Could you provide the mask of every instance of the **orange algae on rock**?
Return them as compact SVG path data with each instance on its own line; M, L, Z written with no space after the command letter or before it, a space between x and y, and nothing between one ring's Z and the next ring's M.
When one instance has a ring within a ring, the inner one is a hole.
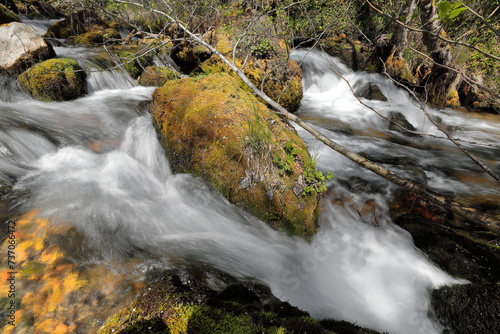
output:
M6 263L1 264L0 275L3 279L0 288L9 290L7 278L13 275L15 279L15 297L0 300L0 307L4 308L14 300L15 306L15 327L3 321L0 325L4 333L24 332L47 333L69 333L78 331L87 332L94 329L99 322L125 305L142 284L129 284L124 278L111 272L105 265L81 265L68 259L78 255L78 249L82 249L81 237L72 226L54 225L38 216L36 211L31 211L15 220L15 230L13 239L5 239L0 247L8 247L8 240L15 240L13 268Z
M308 186L304 176L306 167L311 166L311 158L304 143L291 126L285 123L252 95L240 87L240 83L229 74L221 73L204 77L200 79L192 78L171 81L154 92L151 112L166 147L170 162L175 171L192 173L205 179L231 202L246 209L272 226L292 234L308 237L315 232L319 197L317 192L307 194L302 190Z

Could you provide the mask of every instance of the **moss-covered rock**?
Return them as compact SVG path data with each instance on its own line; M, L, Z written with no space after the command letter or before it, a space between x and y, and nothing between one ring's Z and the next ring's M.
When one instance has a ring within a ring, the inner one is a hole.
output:
M262 89L266 94L279 103L289 111L293 112L297 110L299 106L303 95L301 77L302 72L299 66L292 60L284 60L277 58L271 59L256 59L248 61L244 68L244 72L253 84ZM246 87L236 73L232 70L215 55L201 64L199 68L203 74L227 73L237 80L241 82L241 86L246 90L250 92L250 88ZM241 61L236 60L236 65L241 65Z
M163 86L167 82L171 80L180 79L181 75L176 71L172 69L166 67L152 66L148 66L140 76L138 82L139 85L146 86Z
M3 24L13 22L20 22L20 20L18 16L12 11L2 4L0 4L0 24Z
M151 112L164 141L173 169L182 172L190 172L205 179L233 203L242 206L274 227L297 235L308 236L314 233L318 206L319 194L324 188L324 176L317 171L304 143L293 129L261 103L251 94L240 88L240 83L228 74L222 73L199 78L189 78L173 81L154 91Z
M146 68L152 64L152 60L150 56L143 55L139 52L135 53L128 51L121 51L116 54L122 63L125 68L132 78L137 79Z
M109 28L102 30L93 30L79 35L73 38L66 39L66 44L71 45L100 45L107 44L105 45L116 44L121 38L120 33L114 29Z
M239 282L227 275L211 271L197 271L191 270L180 274L166 273L157 273L148 277L148 283L138 295L140 296L127 307L108 319L105 325L99 329L98 334L151 333L173 333L214 334L246 334L261 333L272 334L311 333L322 334L333 333L322 328L320 324L309 316L309 314L275 298L266 286ZM214 284L223 288L214 289Z
M48 28L47 33L43 36L64 39L74 36L97 30L105 30L109 28L109 25L94 13L88 10L81 10L73 13L68 17L61 21L58 21Z
M36 65L28 70L20 74L18 79L22 87L30 93L36 98L42 101L63 101L75 99L85 94L86 74L75 60L68 58L53 58Z

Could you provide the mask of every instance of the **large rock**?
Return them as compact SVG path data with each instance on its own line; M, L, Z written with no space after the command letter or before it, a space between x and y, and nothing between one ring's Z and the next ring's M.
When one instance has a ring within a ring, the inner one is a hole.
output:
M43 101L65 101L77 98L85 94L86 74L75 60L67 58L50 59L34 66L17 77L21 86L36 98Z
M96 333L103 334L150 333L235 334L246 333L263 333L274 334L299 333L334 334L324 328L306 312L302 311L286 302L281 301L274 297L268 288L262 285L240 282L225 274L213 271L191 269L180 273L158 273L147 276L147 284L132 303L113 316Z
M243 207L275 227L293 234L308 236L315 232L319 194L324 188L324 176L317 171L304 143L292 128L285 123L252 95L241 88L239 82L228 74L221 73L200 78L189 78L172 81L155 91L151 108L151 112L164 141L173 169L180 172L190 172L207 180L227 198L232 202Z
M102 20L94 13L88 10L81 10L73 13L68 17L61 21L55 23L49 27L45 36L54 38L65 39L74 36L80 35L91 31L100 30L105 30L111 27L106 22Z
M34 28L22 23L14 22L9 24L0 26L0 74L17 75L38 62L54 57L55 53L53 49Z

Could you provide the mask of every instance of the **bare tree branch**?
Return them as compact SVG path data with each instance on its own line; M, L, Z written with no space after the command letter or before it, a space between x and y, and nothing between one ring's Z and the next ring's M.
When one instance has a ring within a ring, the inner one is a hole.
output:
M414 28L400 21L400 20L389 15L373 5L369 0L364 1L373 9L380 14L392 20L405 28L415 32L424 33L431 35L436 38L440 39L446 42L453 44L460 45L470 48L487 56L493 59L500 61L500 57L489 53L482 50L473 45L466 43L458 41L453 40L440 35L441 34L434 34L429 31L420 29Z

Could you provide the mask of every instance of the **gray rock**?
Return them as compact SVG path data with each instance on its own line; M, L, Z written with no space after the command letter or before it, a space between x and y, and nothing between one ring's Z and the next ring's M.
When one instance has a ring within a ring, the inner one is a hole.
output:
M372 100L387 101L386 97L382 92L379 86L373 83L367 83L361 87L356 90L355 94L359 97L366 98Z
M23 23L13 22L9 24L0 26L0 74L6 74L16 76L28 68L37 63L44 60L55 57L55 53L52 47L43 38L40 33L33 28Z

